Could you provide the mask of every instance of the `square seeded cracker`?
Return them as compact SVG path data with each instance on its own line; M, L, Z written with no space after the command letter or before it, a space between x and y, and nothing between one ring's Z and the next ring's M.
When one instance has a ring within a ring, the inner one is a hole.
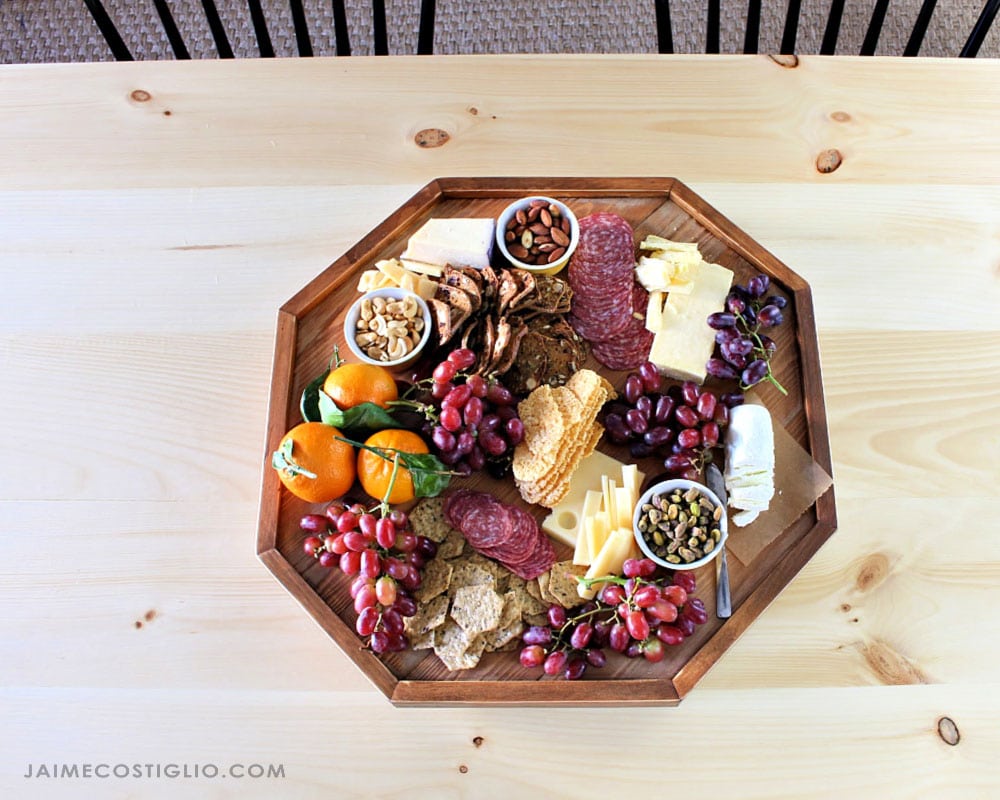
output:
M416 614L411 617L404 618L404 629L406 634L411 637L426 634L441 626L446 621L450 598L443 594L439 594L429 602L419 606Z
M456 622L472 637L497 628L500 622L504 606L504 600L493 589L491 584L461 586L452 593L451 618Z
M557 603L565 608L571 608L579 604L581 600L577 590L578 585L577 576L582 577L587 571L586 567L573 564L570 560L555 563L549 573L549 578L547 584L547 593L556 599Z
M452 564L439 557L437 557L427 562L424 568L420 587L414 591L414 597L418 603L426 603L441 595L447 590L452 580L453 568Z
M440 497L422 499L409 513L409 520L414 533L428 538L437 543L443 542L452 529L444 515L444 499Z
M448 620L443 626L437 629L435 633L434 652L450 671L469 669L475 667L478 663L486 643L481 636L471 637L456 621Z
M466 545L466 541L464 535L458 530L449 528L444 540L439 543L436 558L441 559L453 559L461 555L465 549Z

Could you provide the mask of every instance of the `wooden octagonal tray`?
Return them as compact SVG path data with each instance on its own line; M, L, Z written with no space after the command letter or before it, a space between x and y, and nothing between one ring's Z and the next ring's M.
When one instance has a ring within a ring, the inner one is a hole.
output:
M697 570L698 590L710 614L710 620L657 664L614 656L603 670L591 670L581 681L554 680L520 666L516 652L487 654L475 669L450 673L430 650L379 656L364 648L354 629L355 616L345 575L324 569L302 551L301 515L320 510L286 492L268 462L285 432L300 421L299 398L306 385L325 370L335 344L345 352L342 324L348 306L356 297L358 274L378 260L398 256L410 235L430 217L496 217L514 198L542 194L562 200L580 217L596 211L613 211L631 222L638 240L650 233L698 244L704 258L732 269L740 283L757 271L770 275L775 290L789 300L784 323L773 331L778 349L773 365L788 393L785 397L769 386L758 393L776 422L827 475L832 471L811 293L806 282L683 184L670 178L441 178L428 184L279 309L257 542L258 556L284 587L394 704L663 704L676 705L788 583L837 527L832 485L781 530L769 531L768 543L751 557L729 558L734 612L726 621L715 618L715 568L712 564ZM493 492L505 501L519 503L541 520L548 510L523 504L512 481L498 482L483 474L453 481L453 485ZM586 366L599 370L620 390L625 375L602 368L591 356ZM628 451L604 441L597 448L625 461ZM656 472L655 464L641 464L647 474ZM569 556L558 544L559 557Z

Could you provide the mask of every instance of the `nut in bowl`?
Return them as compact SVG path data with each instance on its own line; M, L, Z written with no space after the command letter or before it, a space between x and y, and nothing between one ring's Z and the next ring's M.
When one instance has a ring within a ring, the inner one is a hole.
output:
M637 502L633 518L633 530L637 543L644 554L658 564L672 570L692 570L710 562L722 552L728 535L728 517L726 508L715 494L705 486L694 481L679 478L659 482L647 489Z
M407 366L416 360L429 341L432 324L430 311L425 301L416 294L405 289L388 287L366 292L352 304L347 313L344 324L344 336L349 349L359 361L389 368L399 368Z
M567 263L579 242L579 226L576 216L563 202L544 196L532 196L517 200L509 205L498 217L496 229L496 242L503 256L514 266L531 272L550 275L559 272Z

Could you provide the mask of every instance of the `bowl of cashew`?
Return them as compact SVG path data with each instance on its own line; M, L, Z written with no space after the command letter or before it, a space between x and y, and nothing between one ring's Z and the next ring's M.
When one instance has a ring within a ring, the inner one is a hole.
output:
M432 325L431 314L427 303L415 293L402 288L388 287L366 292L352 304L347 313L344 324L344 336L349 349L359 361L389 368L402 368L414 362L428 343Z

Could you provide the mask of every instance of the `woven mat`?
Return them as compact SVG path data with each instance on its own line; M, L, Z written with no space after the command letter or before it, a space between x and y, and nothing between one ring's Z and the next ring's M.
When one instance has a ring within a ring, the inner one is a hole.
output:
M437 0L434 50L441 54L522 53L652 53L657 49L653 0L620 0L616 2L555 0L540 4L531 0ZM113 60L110 51L81 0L0 0L0 63L58 62ZM138 59L167 59L174 58L151 0L105 0L105 6L133 54ZM957 56L982 6L982 0L955 0L938 4L920 52L924 56ZM675 0L670 5L676 53L702 53L705 47L705 0ZM170 7L193 58L215 58L217 53L199 0L171 0ZM415 53L420 3L416 0L386 0L390 53ZM216 0L235 55L252 58L259 53L245 0ZM901 55L922 0L893 0L880 39L878 54ZM847 0L837 48L838 54L857 54L863 39L875 0ZM303 0L315 55L335 55L332 7L328 0ZM803 0L796 51L801 54L818 52L831 0ZM294 30L287 0L262 0L276 55L296 56ZM721 0L721 51L741 53L747 0ZM365 0L347 0L352 52L359 55L372 54L371 4ZM764 0L759 51L778 52L787 0ZM979 57L1000 57L1000 22L992 28Z

